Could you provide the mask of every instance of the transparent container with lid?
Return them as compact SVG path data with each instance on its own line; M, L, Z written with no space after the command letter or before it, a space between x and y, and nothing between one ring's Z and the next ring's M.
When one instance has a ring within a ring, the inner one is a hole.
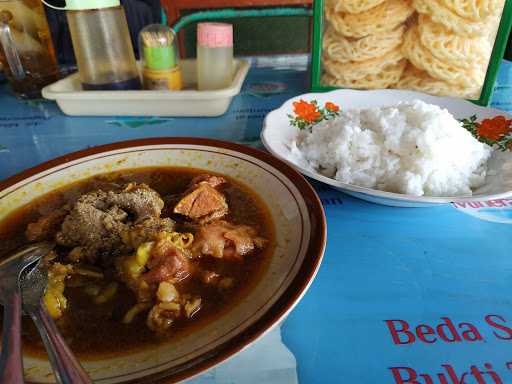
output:
M165 25L159 24L150 24L141 30L139 34L139 50L143 67L143 84L145 89L156 90L180 90L182 87L182 81L177 44L176 43L176 35L172 29Z
M233 25L222 23L199 23L197 27L197 64L198 86L198 90L212 90L225 88L229 86L233 79Z
M141 89L141 84L127 22L124 10L119 0L67 0L65 8L80 78L84 90L120 90ZM53 7L45 2L47 6Z

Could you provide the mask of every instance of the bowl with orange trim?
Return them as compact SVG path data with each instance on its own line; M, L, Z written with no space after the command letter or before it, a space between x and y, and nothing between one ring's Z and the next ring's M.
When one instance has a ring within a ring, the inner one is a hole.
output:
M110 346L114 353L90 354L76 354L95 383L117 383L159 381L169 383L190 378L222 362L251 344L282 321L304 295L316 275L322 259L326 240L326 224L322 206L314 190L306 180L289 165L262 151L229 142L194 138L153 138L111 144L90 148L52 160L8 178L0 183L0 238L8 232L6 223L36 201L42 201L56 191L66 191L68 185L79 185L90 178L108 179L111 174L135 174L149 169L158 170L179 169L182 173L187 171L219 175L253 193L265 208L269 218L267 225L272 226L266 243L269 248L264 265L250 287L233 303L187 331L168 336L162 342L146 343L139 348L121 350L115 345ZM55 381L46 357L31 353L28 347L25 359L25 380L35 383L50 383ZM100 338L102 323L97 323L97 334ZM134 338L138 338L138 332L132 332Z

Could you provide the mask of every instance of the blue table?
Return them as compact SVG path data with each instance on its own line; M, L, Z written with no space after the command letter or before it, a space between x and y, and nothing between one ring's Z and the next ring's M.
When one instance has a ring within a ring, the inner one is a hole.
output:
M297 357L299 380L305 383L406 383L412 384L512 383L512 235L512 200L477 206L446 206L422 209L402 209L380 206L360 201L321 185L315 184L324 204L328 225L328 244L323 264L313 285L283 326L284 342ZM49 102L22 103L10 96L5 86L0 88L0 179L48 159L89 146L142 137L173 136L206 136L260 146L259 135L264 115L286 100L307 90L307 73L302 71L255 68L251 71L240 96L236 97L228 113L224 117L203 119L182 118L72 118L63 116L55 105ZM504 110L512 110L512 64L504 62L499 75L493 105Z

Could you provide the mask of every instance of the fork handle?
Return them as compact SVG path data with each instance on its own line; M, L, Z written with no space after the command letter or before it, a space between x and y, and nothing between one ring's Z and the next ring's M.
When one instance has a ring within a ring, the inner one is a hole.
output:
M0 358L0 384L20 384L24 383L23 376L23 364L21 346L21 309L22 305L20 292L17 290L8 295L7 299L4 305L3 332L2 339L2 348Z
M45 308L44 304L41 302L39 306L29 313L39 331L44 345L48 353L49 359L56 378L57 382L61 384L92 384L91 380L71 351L67 345L64 339L58 330L53 320Z

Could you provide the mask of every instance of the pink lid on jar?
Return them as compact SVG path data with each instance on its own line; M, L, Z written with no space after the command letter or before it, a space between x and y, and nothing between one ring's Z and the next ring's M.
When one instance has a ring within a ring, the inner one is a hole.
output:
M199 23L197 26L197 38L198 44L204 47L212 48L229 47L233 46L233 27L231 24L219 23Z

